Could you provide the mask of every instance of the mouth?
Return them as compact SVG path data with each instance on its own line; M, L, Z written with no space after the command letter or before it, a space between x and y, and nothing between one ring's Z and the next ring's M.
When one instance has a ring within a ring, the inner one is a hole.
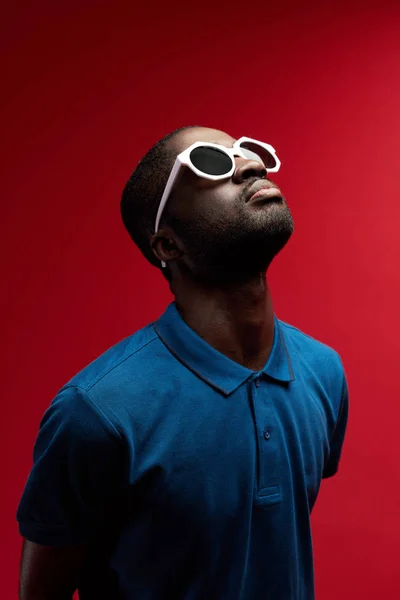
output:
M282 192L274 185L264 183L262 186L258 185L259 186L252 186L252 187L247 197L246 202L251 202L255 201L259 199L271 200L275 199L282 199Z

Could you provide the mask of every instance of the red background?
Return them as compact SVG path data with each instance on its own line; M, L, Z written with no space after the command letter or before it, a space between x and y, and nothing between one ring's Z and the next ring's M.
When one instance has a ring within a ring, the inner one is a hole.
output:
M1 541L2 598L16 598L21 543L14 514L29 470L40 418L59 387L90 360L161 313L171 298L162 276L145 262L124 231L119 214L120 191L141 154L166 132L188 123L218 127L234 136L251 135L275 145L283 165L275 179L285 192L296 221L296 235L271 269L270 279L278 316L336 348L345 360L351 395L351 416L340 474L324 483L313 517L317 596L318 600L391 599L399 598L400 489L399 406L399 301L400 45L400 8L398 2L285 2L203 3L180 8L174 4L68 0L10 3L1 9L2 118L2 188L0 233L3 293L1 452L2 456Z

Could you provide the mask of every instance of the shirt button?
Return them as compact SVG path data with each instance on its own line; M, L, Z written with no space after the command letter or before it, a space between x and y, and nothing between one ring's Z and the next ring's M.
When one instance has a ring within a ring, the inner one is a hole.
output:
M265 429L264 434L264 436L265 440L269 440L271 436L271 432L270 429Z
M258 388L260 385L260 378L258 377L256 378L255 379L255 386Z

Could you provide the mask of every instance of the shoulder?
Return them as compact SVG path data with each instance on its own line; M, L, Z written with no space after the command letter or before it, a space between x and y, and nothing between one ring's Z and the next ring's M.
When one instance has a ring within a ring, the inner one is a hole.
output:
M335 349L328 345L295 327L280 320L279 321L291 360L295 363L298 369L300 368L304 371L312 372L316 375L331 380L343 382L344 376L344 368L341 356Z
M124 378L132 376L132 370L139 370L143 361L148 362L148 356L153 350L159 339L154 330L153 322L120 341L106 350L71 378L64 386L76 386L83 389L90 395L102 381L111 385L115 385L117 380L121 382Z
M322 360L326 359L331 362L333 366L341 367L342 363L340 355L335 349L323 342L315 338L296 327L283 321L279 320L286 342L290 345L300 350L307 355L318 357Z
M76 374L60 388L52 404L59 404L63 411L72 411L75 415L82 411L86 413L91 412L96 420L99 416L114 424L119 423L127 418L126 410L128 404L135 400L136 396L142 398L150 381L157 380L156 374L159 369L159 364L166 360L164 347L154 329L155 324L151 323L106 350Z

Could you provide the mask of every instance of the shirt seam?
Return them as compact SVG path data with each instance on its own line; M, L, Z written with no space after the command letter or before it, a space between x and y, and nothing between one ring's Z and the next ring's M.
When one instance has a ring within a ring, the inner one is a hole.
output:
M22 519L17 521L22 525L26 525L32 528L32 527L42 531L49 532L66 530L70 532L70 528L68 524L62 525L52 524L45 524L40 521Z
M284 349L286 356L287 364L289 371L291 379L291 381L295 380L295 376L293 368L292 362L287 346L284 334L282 330L280 328L280 335L281 341L283 344Z
M152 339L148 341L132 352L120 359L106 371L92 380L87 386L87 388L81 388L87 391L91 389L113 370L119 366L124 362L142 350L147 346L158 339L156 334ZM80 387L79 385L75 387Z
M340 355L335 349L324 342L320 340L292 325L283 321L279 320L279 323L284 327L288 329L290 329L315 342L322 345L336 353L339 357Z
M64 386L64 390L68 389L73 388L80 390L86 395L88 400L99 413L105 418L109 425L117 435L122 442L122 437L120 433L116 427L104 411L95 401L90 394L89 391L81 386L74 384Z

